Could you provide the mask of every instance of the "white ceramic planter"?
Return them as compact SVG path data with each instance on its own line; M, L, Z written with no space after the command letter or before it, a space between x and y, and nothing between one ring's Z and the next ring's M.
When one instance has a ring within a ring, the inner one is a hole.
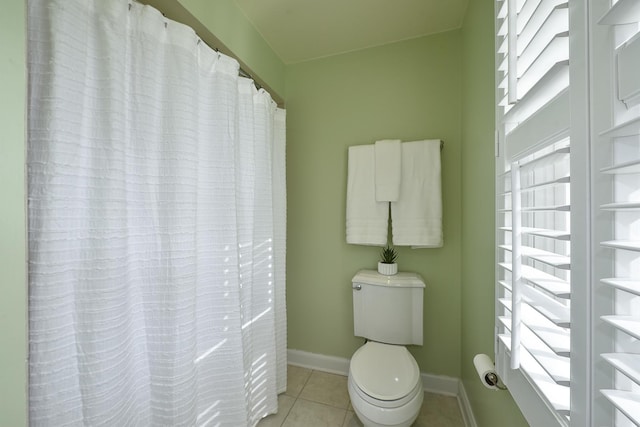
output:
M397 274L398 268L398 267L397 263L388 264L380 262L378 262L378 271L379 273L384 275L388 275L388 276Z

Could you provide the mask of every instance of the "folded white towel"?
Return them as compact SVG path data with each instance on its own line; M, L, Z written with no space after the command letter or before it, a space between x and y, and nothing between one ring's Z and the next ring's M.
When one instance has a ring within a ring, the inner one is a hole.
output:
M375 142L375 189L376 201L381 202L393 202L398 200L400 191L401 173L401 140L381 140Z
M402 149L401 196L398 201L391 203L391 209L393 244L397 246L430 247L442 247L443 243L440 147L441 140L427 140L402 143Z
M384 246L387 242L389 202L375 202L375 183L374 178L375 154L374 145L349 146L348 157L348 175L346 209L346 243L355 244Z

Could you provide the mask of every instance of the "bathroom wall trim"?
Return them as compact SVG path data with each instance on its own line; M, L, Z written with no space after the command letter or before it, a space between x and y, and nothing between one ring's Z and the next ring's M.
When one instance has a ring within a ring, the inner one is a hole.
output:
M424 390L432 393L453 396L457 398L464 422L466 427L477 427L468 397L461 380L455 377L441 376L422 372L421 375ZM304 368L346 376L348 375L349 367L349 359L338 357L312 353L293 349L288 349L288 364Z
M470 401L465 389L463 381L459 381L459 394L457 395L458 403L460 407L464 422L466 427L478 427L475 417L472 410Z
M346 376L348 375L349 367L349 359L301 351L301 350L288 349L287 352L288 360L287 358L288 364L301 367Z

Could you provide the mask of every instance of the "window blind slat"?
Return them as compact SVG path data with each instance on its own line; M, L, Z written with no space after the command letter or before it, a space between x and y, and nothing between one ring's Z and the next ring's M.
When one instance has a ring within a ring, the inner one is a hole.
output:
M570 232L566 231L558 230L547 229L527 227L522 227L522 233L528 235L532 235L566 241L566 240L570 240ZM512 231L512 227L499 227L500 230L510 232Z
M633 251L640 251L640 241L622 240L611 240L613 241L607 241L601 242L602 246L611 248L615 249L619 249Z
M624 122L623 122L601 132L599 135L603 137L614 138L629 136L632 136L640 134L640 117L637 117Z
M529 266L523 265L522 268L522 277L529 282L560 298L570 298L570 284L566 281L559 278L553 275ZM499 263L499 266L508 271L511 271L511 263Z
M640 395L637 393L615 390L601 390L601 393L618 409L637 425L640 425Z
M506 38L504 38L501 42L497 52L503 55L506 55L508 52L508 42Z
M539 190L545 187L549 187L556 186L563 184L570 184L570 176L564 176L562 177L556 178L541 182L531 185L524 187L521 191L525 192L530 191Z
M504 19L507 15L507 2L505 1L501 1L498 3L502 3L499 7L497 17L499 19Z
M522 364L524 373L541 393L541 397L556 411L560 414L567 415L570 413L570 388L566 386L562 386L553 381L544 370L527 351L523 352L521 364ZM510 339L507 335L501 334L497 337L503 345L510 351Z
M618 0L598 22L601 25L619 25L637 22L640 21L640 3L636 0Z
M547 16L546 20L536 34L527 45L520 49L520 56L519 60L522 64L523 69L528 69L531 65L552 42L557 36L568 37L568 18L567 20L568 9L565 3L563 7L553 9L551 13Z
M542 212L546 211L553 212L551 211L564 212L570 212L570 204L561 204L559 205L541 206L523 207L522 210L524 212Z
M498 282L500 285L501 286L507 290L510 291L512 290L512 286L510 281L502 280L498 281Z
M523 301L530 307L535 310L554 324L559 327L566 328L570 328L570 313L567 307L565 307L547 297L547 299L541 294L532 297L532 292L525 287L524 292ZM509 311L512 311L511 299L502 298L498 300L503 307Z
M545 371L554 382L560 385L570 385L569 371L570 373L569 359L553 352L551 348L541 341L539 337L534 333L526 322L525 327L522 332L522 341L521 343L528 352ZM500 320L507 329L511 322L511 318L503 317Z
M534 228L529 231L526 234L542 237L550 238L558 240L566 241L570 240L570 232L561 230L554 230L538 229Z
M529 24L536 11L538 11L542 0L529 0L523 2L519 11L518 12L518 24L517 26L518 30L518 34L521 34L524 30Z
M640 320L633 317L629 316L607 315L609 316L601 316L602 320L608 323L615 328L637 339L640 339Z
M505 37L507 35L508 31L508 18L506 17L504 18L503 18L502 22L498 30L497 35L501 37ZM507 3L506 0L505 3Z
M504 90L504 91L508 90L508 80L506 76L500 81L500 82L498 85L499 88ZM505 94L507 93L505 92L504 92Z
M606 353L601 355L601 357L617 370L621 372L640 386L640 354L614 353Z
M505 112L505 113L511 109L512 107L512 105L508 103L508 90L507 92L506 90L504 95L501 99L499 103L500 106L504 108Z
M523 287L524 299L526 303L554 324L560 327L569 328L571 324L570 310L568 306L561 304L554 299L534 290L530 286Z
M521 168L527 168L533 166L538 167L551 164L562 161L562 159L567 157L568 154L570 154L570 146L563 146L555 149L549 152L539 156L531 156L524 159L519 162Z
M555 74L560 67L568 65L568 36L564 35L558 35L540 54L527 69L520 74L517 87L519 99L524 98L529 91L542 81L544 80L547 75Z
M500 298L498 301L506 310L511 311L512 311L512 306L511 299L504 298ZM510 288L511 288L510 284L509 287Z
M518 28L520 29L519 34L519 44L521 47L518 52L519 55L525 50L536 37L543 37L547 34L552 35L568 30L568 20L565 16L565 22L556 21L556 26L545 26L546 23L556 10L567 7L567 0L543 0L538 2L527 2L527 6L523 7L522 12L519 16Z
M508 60L506 56L505 56L498 68L498 70L503 72L505 78L507 77L508 67Z
M640 174L640 160L633 160L631 161L625 162L606 167L601 169L601 173L606 174L613 174L611 175L620 174Z
M556 355L566 357L570 356L570 334L568 330L551 325L546 324L533 316L525 315L524 322L528 329L546 344ZM511 318L506 316L500 316L499 319L505 328L510 330L510 326Z
M570 259L569 257L533 247L523 246L522 249L522 256L529 258L560 269L570 269ZM500 248L508 251L512 251L512 245L499 245Z
M604 279L601 279L601 283L615 288L624 291L640 296L640 279L618 278L608 278Z
M616 211L633 210L640 210L640 202L615 202L601 205L599 209L606 210Z
M523 345L529 353L540 365L557 385L570 386L570 367L569 358L559 356L554 353L546 346L537 340L527 327L523 332Z

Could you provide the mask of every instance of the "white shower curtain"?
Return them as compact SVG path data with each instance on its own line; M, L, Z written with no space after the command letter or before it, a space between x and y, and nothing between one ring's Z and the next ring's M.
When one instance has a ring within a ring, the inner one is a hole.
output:
M166 20L156 9L121 0L29 0L29 63L30 93L28 163L29 207L29 397L31 426L144 426L254 426L262 416L277 410L277 394L286 388L285 251L285 114L263 90L257 91L250 80L238 77L238 62L210 49L186 26Z

